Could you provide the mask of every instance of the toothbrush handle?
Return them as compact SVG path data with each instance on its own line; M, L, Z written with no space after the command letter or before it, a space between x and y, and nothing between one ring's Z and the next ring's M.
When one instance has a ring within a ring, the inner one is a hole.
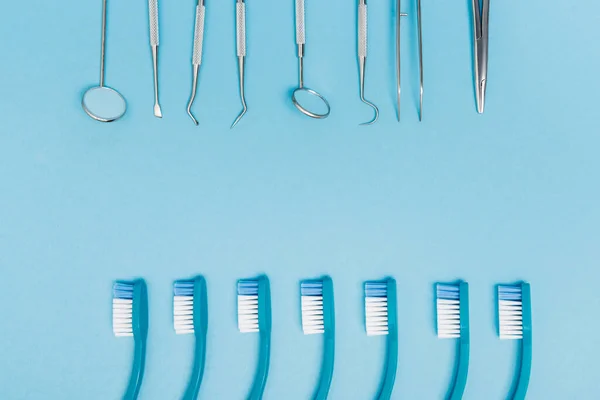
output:
M122 400L137 400L141 386L145 368L146 343L146 339L135 339L135 345L133 366L127 390Z
M195 27L193 49L192 64L195 66L201 64L202 59L203 41L204 29L205 11L205 7L203 4L199 4L196 8L196 14Z
M159 46L159 36L158 13L158 0L149 0L149 14L150 36L150 43L152 47Z
M329 392L332 380L334 368L335 342L333 334L329 334L325 332L323 355L323 360L321 368L321 372L319 386L316 393L313 398L313 400L326 400Z
M268 278L262 275L259 279L259 318L260 340L260 346L259 359L255 377L248 399L249 400L261 400L264 392L267 380L270 363L271 331L271 307L270 286Z
M392 278L387 278L388 306L388 323L389 329L387 337L387 352L384 378L378 395L375 400L387 400L391 399L396 377L398 357L398 339L397 316L397 304L396 281Z
M521 352L520 356L521 360L518 381L512 400L521 400L525 399L528 387L530 376L532 360L532 326L530 285L524 282L522 285L522 301L523 337L521 345Z
M458 347L458 356L455 379L453 387L449 396L448 395L448 400L461 400L466 387L469 364L470 343L466 342L459 342Z
M261 329L260 340L260 349L258 366L251 391L248 397L248 400L261 400L264 392L267 380L270 362L270 357L271 337L270 332L263 332Z
M204 372L206 352L206 332L197 333L196 338L196 351L192 375L189 383L182 400L197 400Z
M329 392L333 376L335 355L335 312L334 303L333 284L330 276L323 278L323 296L324 326L325 330L324 334L323 357L319 386L313 400L326 400Z

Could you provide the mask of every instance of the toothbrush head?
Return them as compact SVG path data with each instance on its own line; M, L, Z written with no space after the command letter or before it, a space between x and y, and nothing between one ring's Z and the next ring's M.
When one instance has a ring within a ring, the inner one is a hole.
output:
M436 295L437 299L436 303L437 315L437 332L438 338L461 338L461 315L460 288L459 284L446 284L438 283L436 286Z
M127 336L146 337L148 328L148 303L146 286L144 280L138 280L131 282L115 282L113 286L113 331L115 336L120 337Z
M190 280L179 280L174 283L174 300L173 304L174 310L174 328L177 334L190 334L194 333L194 281Z
M301 303L302 325L303 331L305 335L312 334L323 334L325 331L323 298L323 282L319 280L309 280L301 282Z
M364 287L365 295L365 317L366 331L368 336L381 335L388 335L389 331L388 320L388 283L384 281L373 281L371 282L366 282Z
M241 333L259 332L260 328L259 317L259 284L258 280L252 279L244 279L238 281L237 285L238 301L238 327Z
M523 295L521 285L498 285L497 289L498 293L498 301L499 335L500 339L517 340L523 339Z

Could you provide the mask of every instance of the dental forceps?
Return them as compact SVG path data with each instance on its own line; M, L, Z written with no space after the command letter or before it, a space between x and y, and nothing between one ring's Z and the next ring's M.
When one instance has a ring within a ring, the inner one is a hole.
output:
M489 0L473 0L473 12L474 34L473 40L474 50L474 72L477 110L479 114L484 112L487 77L488 51L489 23Z
M396 7L396 82L397 104L397 118L400 122L401 108L401 18L409 15L401 12L401 6L402 0L397 0ZM422 34L421 0L417 0L417 22L419 70L419 81L420 85L419 104L419 121L422 121L423 109L424 80L423 69L423 57Z

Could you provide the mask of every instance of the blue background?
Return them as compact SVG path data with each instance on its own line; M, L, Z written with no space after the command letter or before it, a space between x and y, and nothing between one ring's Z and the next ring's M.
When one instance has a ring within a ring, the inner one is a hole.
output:
M194 1L160 1L160 77L164 120L152 117L152 77L146 1L109 0L106 83L124 93L130 107L123 121L105 125L89 119L79 106L83 91L98 80L101 0L5 2L0 20L0 265L3 283L0 292L0 398L5 399L119 399L129 375L132 341L113 337L111 329L111 284L114 279L146 277L150 293L151 331L142 399L176 399L182 394L191 368L193 338L175 336L172 326L172 281L202 272L208 280L210 320L207 369L201 392L202 399L242 399L247 393L255 367L257 336L237 333L235 280L265 272L271 278L274 320L272 366L264 399L308 399L315 385L320 361L320 338L301 335L298 280L328 273L334 278L338 330L336 368L330 399L370 399L376 391L382 370L384 342L363 334L362 281L392 275L399 281L400 357L394 399L441 399L447 390L455 352L451 342L437 340L434 329L433 282L463 278L471 284L472 358L465 399L504 399L512 380L516 343L500 342L495 334L494 284L525 279L533 284L534 362L528 399L595 399L599 392L598 297L600 140L597 126L600 59L595 46L600 24L600 7L596 2L492 1L488 95L485 115L476 114L472 74L470 1L423 0L425 83L424 122L417 120L418 79L414 3L405 0L406 11L414 16L403 25L403 120L395 122L393 3L370 2L367 97L381 107L381 120L373 127L359 127L372 113L358 98L355 2L307 2L306 84L322 92L332 103L332 116L319 122L299 115L288 96L297 79L292 1L248 1L247 115L234 131L228 128L239 111L233 1L208 1L204 56L195 111L202 124L197 129L184 113L190 86Z

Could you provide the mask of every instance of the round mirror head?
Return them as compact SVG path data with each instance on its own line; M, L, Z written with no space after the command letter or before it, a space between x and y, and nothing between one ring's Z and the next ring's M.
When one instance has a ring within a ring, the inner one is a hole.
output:
M327 100L320 94L314 90L303 87L295 89L292 95L292 99L293 103L298 110L311 118L320 119L326 118L330 113L330 106Z
M94 87L87 90L84 95L82 101L82 105L85 112L93 119L103 122L111 122L119 119L126 113L126 102L124 98L120 93L113 89L105 86L100 87Z

